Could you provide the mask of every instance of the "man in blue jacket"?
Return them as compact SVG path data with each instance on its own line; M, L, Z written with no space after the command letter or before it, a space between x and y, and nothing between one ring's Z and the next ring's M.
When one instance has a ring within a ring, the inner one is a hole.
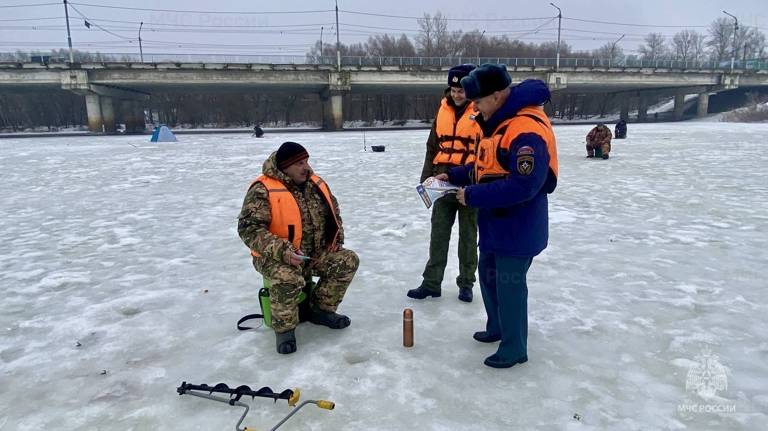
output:
M501 341L496 353L485 359L485 365L496 368L507 368L527 361L527 287L526 276L533 258L546 248L548 240L548 194L553 192L556 186L558 169L555 137L550 123L541 106L550 99L549 90L542 81L529 80L510 88L511 79L504 65L484 64L473 71L460 81L468 98L473 101L479 114L476 118L483 131L483 136L478 145L475 164L455 168L442 178L462 187L456 195L461 204L478 208L479 248L479 275L481 291L487 315L486 330L474 333L476 341L487 343Z

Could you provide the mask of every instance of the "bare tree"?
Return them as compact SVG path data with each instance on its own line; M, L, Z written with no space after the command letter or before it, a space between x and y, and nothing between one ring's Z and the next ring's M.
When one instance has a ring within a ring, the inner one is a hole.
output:
M706 37L702 33L694 32L691 42L692 52L692 59L698 62L705 60L705 45Z
M639 49L643 60L650 61L654 61L665 58L668 52L665 37L660 33L649 33L644 39L645 44L640 46Z
M421 32L416 37L417 46L420 55L429 56L445 56L447 53L447 42L448 36L447 21L439 11L432 17L428 14L424 14L423 18L417 20Z
M743 32L736 37L739 42L740 56L743 59L764 58L766 51L766 36L755 27L745 27Z
M732 22L726 18L718 18L710 24L708 31L709 37L706 44L710 49L710 54L712 59L718 62L731 57L734 26Z
M400 53L397 52L397 41L394 36L390 36L387 34L379 35L370 36L366 44L366 50L369 55L374 56L396 56Z
M612 65L620 64L624 57L623 49L619 46L614 43L607 43L592 52L593 56L598 59L605 63Z
M409 38L403 33L397 41L397 49L399 56L408 57L412 57L416 55L416 51L414 46L411 42Z
M674 59L684 62L695 60L700 51L703 51L703 36L702 36L694 30L689 30L685 29L675 34L672 40L674 52Z

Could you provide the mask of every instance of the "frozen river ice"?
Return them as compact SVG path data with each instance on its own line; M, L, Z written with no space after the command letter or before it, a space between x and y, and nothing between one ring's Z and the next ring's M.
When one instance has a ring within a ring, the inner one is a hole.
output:
M304 399L331 399L338 404L333 412L306 407L280 429L325 430L390 430L523 429L540 430L765 429L768 419L768 293L765 273L768 232L768 125L679 123L630 125L628 140L615 141L611 161L584 160L583 138L590 126L556 126L561 166L558 190L550 198L550 247L533 262L529 277L529 363L506 370L489 369L481 363L496 347L474 342L471 333L484 327L484 312L477 288L475 302L466 305L455 298L457 263L453 246L440 299L417 302L404 294L420 283L428 247L429 215L415 192L423 159L427 130L366 132L366 145L387 145L384 153L363 152L362 132L278 134L257 140L246 135L180 135L178 144L150 144L148 136L0 139L0 430L224 430L233 428L241 410L174 392L180 382L300 388ZM298 353L278 356L270 330L238 332L234 324L241 315L258 311L256 294L261 283L236 232L236 219L246 187L267 155L286 139L306 145L316 172L325 178L340 201L348 246L361 256L361 266L339 310L352 318L352 327L339 332L305 323L297 329ZM267 430L290 410L285 404L256 398L245 425ZM708 370L727 380L712 397L701 397L686 380ZM402 348L401 315L406 306L414 309L416 345L410 349Z

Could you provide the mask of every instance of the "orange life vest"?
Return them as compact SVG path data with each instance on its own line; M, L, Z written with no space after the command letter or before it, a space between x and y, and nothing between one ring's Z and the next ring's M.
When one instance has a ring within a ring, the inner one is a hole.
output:
M440 149L433 160L433 164L447 164L455 166L471 163L475 160L475 145L481 133L480 126L473 120L474 106L472 102L467 102L467 106L460 118L456 119L455 110L447 103L447 98L443 98L436 118L436 134Z
M522 133L534 133L538 135L545 141L549 155L549 169L557 179L558 173L558 162L555 138L551 124L542 107L533 106L521 109L515 116L501 122L491 136L482 138L478 145L475 167L475 179L477 183L490 181L501 178L505 178L509 173L499 162L498 157L499 151L509 151L511 143Z
M269 231L276 236L291 242L295 250L300 250L302 235L302 225L301 214L298 203L293 195L280 180L267 176L261 175L251 183L251 187L258 182L262 183L266 187L271 211L271 222L269 226ZM335 244L339 231L339 223L336 215L330 190L326 182L318 176L313 174L308 180L319 188L333 216L334 228L332 239L329 245ZM251 255L260 256L258 252L252 250Z

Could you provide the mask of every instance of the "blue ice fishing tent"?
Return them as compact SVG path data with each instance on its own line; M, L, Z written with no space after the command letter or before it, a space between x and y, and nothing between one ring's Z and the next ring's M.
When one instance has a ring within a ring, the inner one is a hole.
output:
M155 127L151 138L151 142L178 142L175 136L172 132L166 125L162 125Z

